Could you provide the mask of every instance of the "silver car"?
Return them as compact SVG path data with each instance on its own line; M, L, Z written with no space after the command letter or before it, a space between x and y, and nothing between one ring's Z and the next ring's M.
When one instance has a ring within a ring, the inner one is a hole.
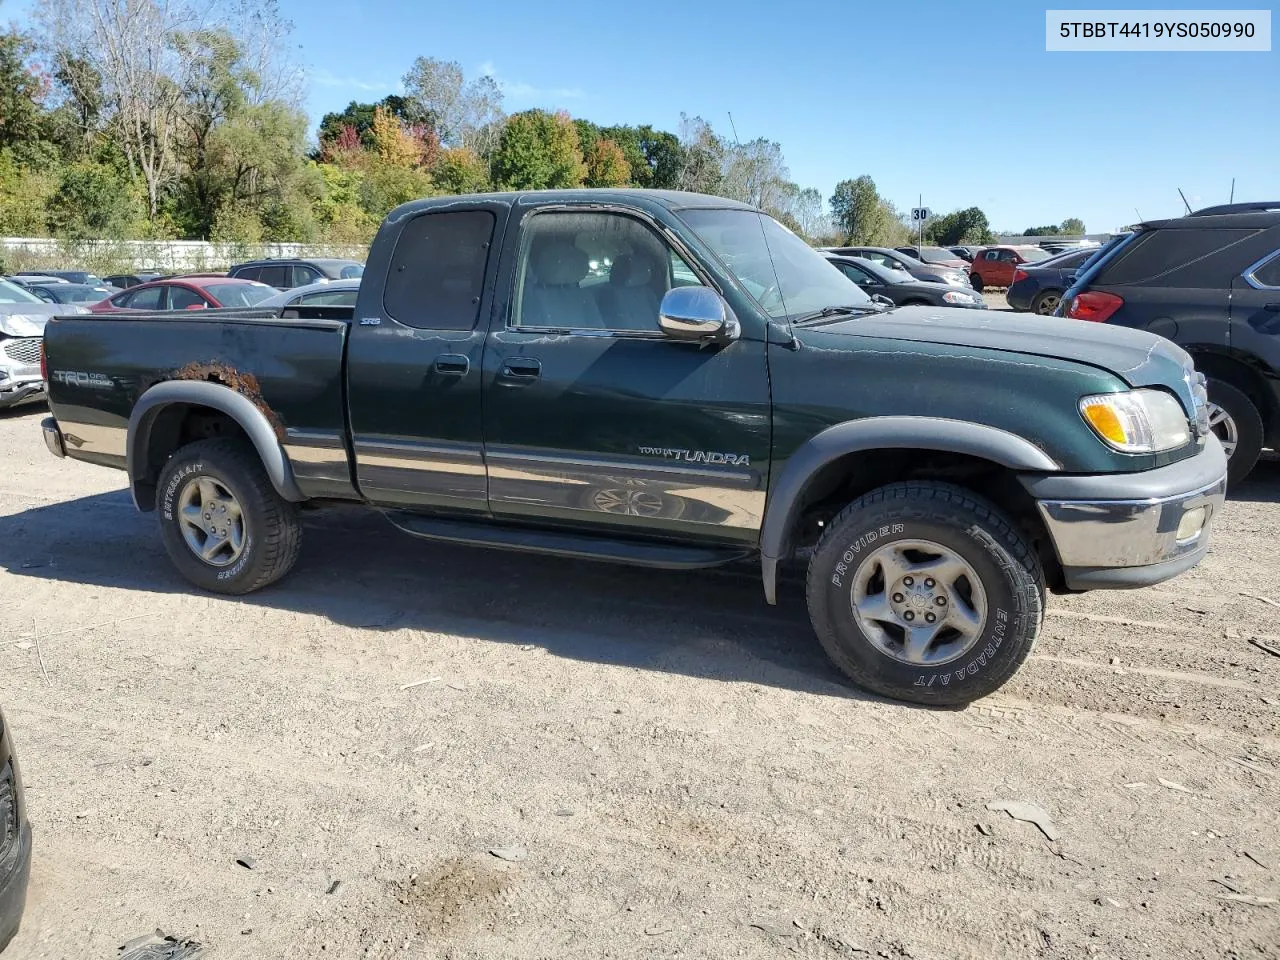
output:
M360 279L341 279L313 283L293 288L272 296L255 305L258 307L338 306L349 306L354 307L360 284Z
M40 348L46 321L52 316L89 313L86 308L73 304L48 303L16 284L0 278L0 409L28 402L37 402L44 399L45 387L40 368Z

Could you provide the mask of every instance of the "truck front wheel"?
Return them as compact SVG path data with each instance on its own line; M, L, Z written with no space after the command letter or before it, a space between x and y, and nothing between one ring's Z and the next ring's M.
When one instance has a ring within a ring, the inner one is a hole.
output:
M172 562L185 577L197 586L213 592L236 595L250 593L283 577L295 563L299 550L301 529L296 507L277 494L252 447L234 439L203 440L180 448L170 459L160 475L158 508L163 542Z
M931 705L961 705L992 693L1010 678L1030 653L1043 620L1044 577L1036 552L1027 539L995 505L959 487L942 483L914 482L887 485L858 498L830 522L810 562L807 581L808 608L815 632L830 658L857 686L896 699Z

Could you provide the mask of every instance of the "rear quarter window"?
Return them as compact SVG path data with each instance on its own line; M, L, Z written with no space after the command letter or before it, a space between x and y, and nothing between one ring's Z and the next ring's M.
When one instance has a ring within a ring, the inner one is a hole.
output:
M406 224L397 241L384 291L384 309L396 321L419 328L446 330L471 330L476 326L496 217L488 210L424 213Z
M250 280L258 280L261 273L261 266L248 266L236 269L231 275L236 278Z
M1242 267L1239 246L1257 233L1256 229L1238 228L1213 228L1209 229L1156 229L1140 235L1103 267L1092 283L1106 285L1153 285L1173 287L1206 287L1227 286Z

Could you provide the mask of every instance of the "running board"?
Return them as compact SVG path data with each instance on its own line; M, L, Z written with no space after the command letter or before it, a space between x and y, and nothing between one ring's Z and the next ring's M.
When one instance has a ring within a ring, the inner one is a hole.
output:
M665 569L691 569L715 567L746 558L752 551L727 547L695 546L594 536L483 521L469 521L431 517L402 511L384 510L384 515L398 528L411 535L425 539L476 546Z

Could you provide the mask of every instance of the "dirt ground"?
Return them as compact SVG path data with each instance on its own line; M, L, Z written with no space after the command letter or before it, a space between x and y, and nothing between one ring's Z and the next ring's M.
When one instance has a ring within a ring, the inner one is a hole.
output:
M120 473L49 457L38 434L39 408L0 417L0 692L21 752L37 846L28 915L5 960L115 958L122 943L156 928L198 940L219 960L307 957L601 957L1161 958L1280 958L1280 660L1252 642L1279 650L1280 544L1280 462L1267 463L1226 508L1207 562L1178 581L1138 592L1053 598L1038 651L1004 691L963 711L921 710L869 697L845 686L817 650L796 589L771 609L751 575L658 573L425 544L399 535L378 517L350 511L314 516L297 570L282 585L241 601L198 594L170 569L151 517L133 510ZM987 805L1011 799L1037 803L1051 815L1058 840Z

